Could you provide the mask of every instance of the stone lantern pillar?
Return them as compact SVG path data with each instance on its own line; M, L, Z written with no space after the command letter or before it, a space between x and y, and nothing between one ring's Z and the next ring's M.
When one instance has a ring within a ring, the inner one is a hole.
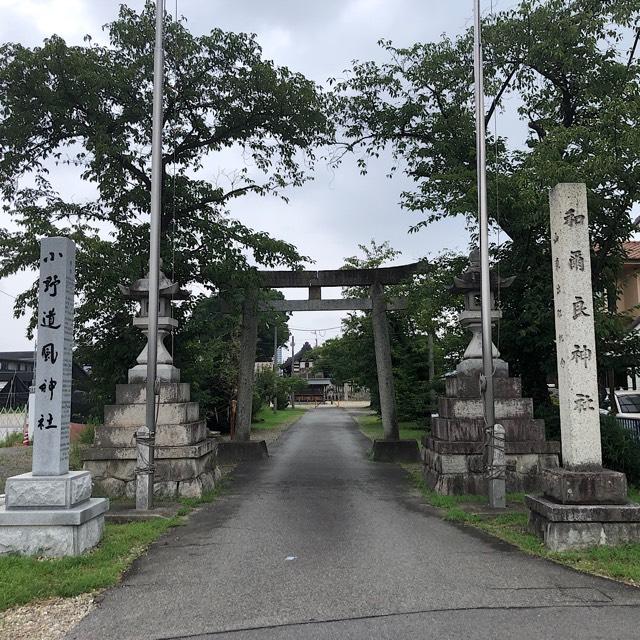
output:
M454 278L454 283L450 290L456 293L463 293L465 309L459 314L460 324L472 333L472 338L464 354L463 359L457 367L456 372L462 374L476 374L482 371L482 328L480 290L480 257L478 249L469 254L469 268L459 276ZM511 285L516 276L501 279L493 268L490 272L491 294L491 311L492 327L502 316L501 311L496 308L495 292L497 288L506 289ZM508 376L508 366L506 362L500 359L500 355L496 347L492 343L492 352L495 374L497 376Z
M187 295L161 271L159 284L158 357L157 377L159 381L155 450L154 494L165 498L196 497L213 488L220 474L217 464L218 442L199 414L199 405L190 399L190 384L180 382L180 370L174 366L172 357L164 345L164 339L178 324L171 314L171 300L184 299ZM116 404L105 406L104 425L96 427L95 445L83 453L84 468L92 471L96 484L105 495L134 497L136 490L135 474L137 459L135 435L139 429L145 428L147 344L137 358L137 364L128 371L128 384L116 384ZM148 307L149 279L145 277L128 286L119 286L124 296L140 303L139 313L133 320L133 324L147 334L148 330Z
M173 300L181 300L186 298L185 292L181 291L178 284L170 281L164 273L160 270L159 291L159 303L157 349L157 379L163 382L180 382L180 370L173 366L173 358L164 345L164 341L171 331L177 328L178 322L172 316L171 304ZM128 375L128 383L145 382L147 373L149 290L149 280L148 275L129 286L119 285L121 291L125 298L139 302L140 306L139 314L133 320L133 324L141 329L147 338L147 343L137 358L137 365L130 369Z
M459 316L460 324L472 333L471 340L456 370L446 376L446 396L438 398L438 416L432 420L432 434L424 440L423 458L425 478L430 487L443 494L486 494L487 484L485 465L485 430L483 404L480 389L482 370L482 356L479 252L473 250L469 257L469 267L455 279L451 291L464 294L465 307ZM514 492L540 487L542 469L558 466L559 443L545 441L544 420L533 419L533 401L529 398L522 398L520 377L509 377L508 365L493 345L495 411L497 422L504 426L505 476L507 491ZM500 278L493 269L490 274L492 319L494 323L501 317L501 311L496 308L495 293L498 288L507 289L515 278Z

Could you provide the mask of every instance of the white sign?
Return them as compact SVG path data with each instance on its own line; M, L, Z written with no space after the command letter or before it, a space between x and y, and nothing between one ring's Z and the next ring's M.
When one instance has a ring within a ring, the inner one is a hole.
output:
M34 385L35 389L34 434L32 475L63 475L69 471L69 428L71 405L72 360L75 271L75 245L70 239L61 237L41 239L40 272L38 292L38 315L36 364Z
M552 257L555 317L563 464L565 468L576 469L602 465L599 408L590 251L586 188L583 183L566 183L557 185L550 193Z

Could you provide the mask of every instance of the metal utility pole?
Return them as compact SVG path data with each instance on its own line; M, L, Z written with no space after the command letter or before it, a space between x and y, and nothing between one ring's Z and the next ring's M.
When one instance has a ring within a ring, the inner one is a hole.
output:
M294 375L295 351L295 339L293 333L291 335L291 354L292 352L291 361L291 376L293 379ZM295 409L295 392L292 388L291 395L291 405L292 409Z
M483 57L482 50L480 0L474 0L474 67L476 122L477 178L480 243L481 281L482 356L483 368L482 387L483 391L485 424L488 440L488 449L487 464L489 472L488 487L490 507L505 508L505 484L504 477L495 477L493 459L495 440L494 436L495 418L493 373L491 300L488 236L488 223L486 173L486 143L483 74Z
M273 411L276 412L277 410L277 379L278 375L277 370L278 370L277 355L278 344L277 331L277 323L274 327L274 348L273 367L274 377L273 400Z
M159 304L159 279L161 208L163 97L163 77L164 73L163 36L164 0L156 0L156 26L154 56L152 130L152 157L149 280L148 331L148 346L146 392L146 427L148 431L148 480L145 484L149 489L140 496L136 495L136 509L153 509L155 425L155 407L157 364L158 316Z
M436 394L434 386L435 373L434 352L434 347L433 334L429 333L427 337L428 351L428 364L430 388L429 394L430 410L430 415L436 411Z

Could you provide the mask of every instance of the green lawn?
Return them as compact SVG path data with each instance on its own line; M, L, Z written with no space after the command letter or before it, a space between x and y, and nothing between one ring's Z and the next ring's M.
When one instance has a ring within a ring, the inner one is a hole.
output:
M225 488L224 480L212 491L200 498L180 500L182 507L175 518L123 524L106 524L104 536L99 545L92 551L79 557L56 558L50 559L14 555L0 557L0 611L16 606L53 597L69 597L112 586L117 583L123 573L138 556L142 555L151 543L170 528L184 524L184 518L193 508L216 499Z
M596 547L580 551L562 552L552 552L545 548L542 541L527 530L528 513L524 505L524 494L508 494L507 499L508 507L504 514L495 515L473 512L478 510L479 503L486 503L485 496L442 496L429 489L423 479L421 466L417 465L404 465L411 477L412 481L428 503L442 510L442 517L449 521L462 523L483 530L491 535L510 543L527 553L543 557L581 571L618 579L640 587L640 543L629 544L616 547ZM640 493L634 488L629 491L630 498L634 501L640 499Z
M371 439L379 439L383 438L383 431L381 418L374 414L369 415L364 415L357 418L361 430L365 435ZM422 438L426 433L425 429L421 428L413 421L399 422L400 439L415 439L420 443Z
M305 408L297 408L293 409L289 407L283 410L279 410L275 412L270 407L262 407L255 416L257 422L252 422L251 427L251 431L270 431L282 429L299 419L308 410Z

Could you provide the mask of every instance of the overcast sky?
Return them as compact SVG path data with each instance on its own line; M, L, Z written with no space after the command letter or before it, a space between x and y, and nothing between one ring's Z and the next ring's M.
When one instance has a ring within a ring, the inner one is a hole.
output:
M321 1L281 0L178 0L177 11L187 19L187 27L197 35L218 26L226 30L256 33L265 56L320 83L331 77L339 77L353 59L382 61L386 58L376 43L380 38L389 39L399 46L438 39L442 33L455 35L472 25L472 0L325 0ZM374 238L378 243L387 240L403 254L396 263L411 262L446 249L467 250L468 236L462 221L443 222L417 234L409 234L408 229L418 218L398 207L399 194L408 183L400 175L389 181L385 176L389 164L385 161L371 165L368 176L362 177L351 160L335 171L320 165L313 183L289 192L289 204L277 198L245 197L231 203L231 214L253 228L265 230L298 246L301 253L315 259L314 269L340 268L345 257L357 253L357 244ZM120 2L113 0L1 0L0 41L17 41L30 46L41 43L43 38L56 33L72 44L80 44L87 33L102 41L101 26L116 17ZM17 295L32 278L21 275L0 281L0 297L5 304L0 305L0 351L30 348L25 336L26 321L13 319L9 294ZM290 323L293 328L319 330L318 341L338 334L341 313L295 313ZM66 192L79 199L90 196L91 188L59 173ZM483 0L484 11L509 8L517 3L510 0ZM316 340L312 332L295 331L296 346ZM306 291L286 291L288 297L305 297ZM143 6L142 0L131 0L125 4L138 9ZM175 13L176 0L166 0L168 12ZM332 297L339 293L328 290L323 297Z

